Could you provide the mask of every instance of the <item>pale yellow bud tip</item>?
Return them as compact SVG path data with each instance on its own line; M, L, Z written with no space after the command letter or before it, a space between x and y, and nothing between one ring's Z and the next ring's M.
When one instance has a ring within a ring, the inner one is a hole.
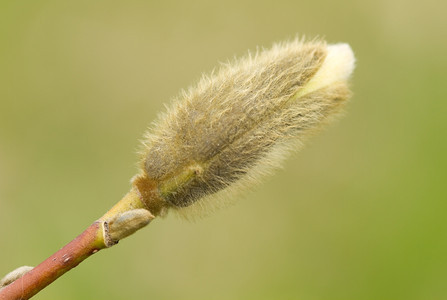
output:
M355 59L354 54L350 46L345 43L340 43L327 46L327 55L321 67L299 94L300 97L324 87L329 86L335 83L348 80L355 67Z

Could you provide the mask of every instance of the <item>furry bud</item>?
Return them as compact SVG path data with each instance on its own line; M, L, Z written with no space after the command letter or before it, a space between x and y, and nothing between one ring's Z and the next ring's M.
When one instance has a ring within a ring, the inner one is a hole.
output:
M134 180L134 184L143 196L143 200L154 215L158 215L169 208L183 209L192 206L200 206L212 197L233 190L257 180L265 173L278 166L284 155L340 112L350 95L347 81L354 67L354 56L348 44L327 45L321 41L306 42L296 40L291 42L275 45L272 49L259 52L223 66L217 73L210 76L203 76L198 85L179 95L165 114L161 115L145 138L142 154L142 171ZM147 191L149 186L152 192L149 198Z

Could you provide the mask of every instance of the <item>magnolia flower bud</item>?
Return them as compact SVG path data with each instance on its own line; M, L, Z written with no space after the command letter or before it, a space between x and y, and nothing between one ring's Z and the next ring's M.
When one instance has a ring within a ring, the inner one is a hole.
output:
M145 138L142 154L141 173L132 181L142 196L142 200L153 214L157 215L170 208L182 209L192 206L201 206L211 197L250 184L272 169L278 166L284 155L340 112L350 95L347 81L354 68L354 54L347 44L327 45L323 42L315 41L306 43L296 40L292 42L274 45L272 49L263 51L226 65L216 74L202 77L198 85L179 95L165 114L161 115Z

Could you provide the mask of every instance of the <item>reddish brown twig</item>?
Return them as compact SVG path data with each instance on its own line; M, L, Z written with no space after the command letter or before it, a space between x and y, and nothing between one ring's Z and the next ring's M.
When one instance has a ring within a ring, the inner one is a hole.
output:
M106 247L102 235L103 231L101 227L103 226L101 222L96 222L91 225L82 233L69 243L36 267L9 285L0 290L0 300L28 299L44 288L66 272L75 267L86 258L100 250Z
M144 209L144 205L140 199L140 194L133 188L129 193L102 217L91 225L77 237L33 269L0 290L0 300L5 300L28 299L50 284L62 275L79 264L88 257L102 249L110 247L116 244L120 239L124 238L145 226L155 217Z

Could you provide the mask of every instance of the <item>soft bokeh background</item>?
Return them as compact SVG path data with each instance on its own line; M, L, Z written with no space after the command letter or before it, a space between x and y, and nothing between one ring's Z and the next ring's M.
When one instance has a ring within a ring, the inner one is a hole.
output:
M447 299L447 191L447 106L446 102L447 34L446 2L434 0L418 1L396 0L360 1L158 1L22 1L2 0L0 7L0 273L4 274L21 265L35 265L74 237L118 200L129 189L129 180L134 174L138 141L147 126L179 90L196 81L202 72L211 70L221 61L245 54L247 50L304 34L309 37L323 36L330 42L344 41L352 45L358 60L353 83L354 95L346 117L317 137L297 155L287 161L285 168L235 205L196 223L190 223L171 216L153 222L149 227L111 249L94 256L38 294L37 299Z

